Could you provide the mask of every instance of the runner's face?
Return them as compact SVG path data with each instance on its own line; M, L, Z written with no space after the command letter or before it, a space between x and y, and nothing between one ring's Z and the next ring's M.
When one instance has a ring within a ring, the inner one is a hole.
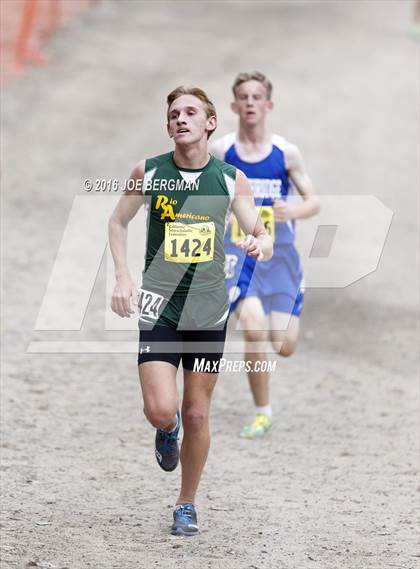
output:
M264 121L266 115L273 107L273 102L267 99L267 90L261 82L255 80L251 80L240 84L235 90L236 95L235 100L231 105L232 110L239 115L240 122L247 125L255 125Z
M216 128L216 117L207 118L204 103L199 99L192 95L182 95L173 102L168 111L168 121L167 125L169 137L173 138L176 145L188 145L197 142L203 138L207 139L207 132Z

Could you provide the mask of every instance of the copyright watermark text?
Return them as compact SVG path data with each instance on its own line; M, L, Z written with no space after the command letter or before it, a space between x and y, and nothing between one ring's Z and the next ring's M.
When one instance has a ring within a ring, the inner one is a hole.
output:
M85 179L83 185L85 192L112 193L138 191L198 191L200 180L186 180L182 178L178 179L155 178L151 179L132 179L120 180L113 177L108 179Z

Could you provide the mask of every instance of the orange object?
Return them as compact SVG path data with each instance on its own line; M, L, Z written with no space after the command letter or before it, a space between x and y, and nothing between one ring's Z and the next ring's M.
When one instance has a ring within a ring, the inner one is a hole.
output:
M31 63L40 64L44 63L44 59L39 51L37 46L30 45L31 40L38 14L39 5L37 0L25 0L21 25L16 44L16 64L18 68L21 68L25 62L30 61Z
M27 64L41 65L47 63L42 51L43 45L63 27L70 23L79 13L100 3L98 0L0 0L0 82L2 86L12 82L24 69Z

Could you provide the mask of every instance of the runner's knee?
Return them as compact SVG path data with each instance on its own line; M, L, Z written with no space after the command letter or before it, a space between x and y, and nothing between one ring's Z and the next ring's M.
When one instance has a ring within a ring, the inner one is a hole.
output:
M296 341L288 340L287 339L283 341L273 341L272 344L278 355L279 355L286 358L291 356L295 351L297 343Z
M196 431L200 430L207 425L208 421L208 412L202 407L191 405L183 409L182 414L182 420L184 429Z
M267 331L263 330L246 329L244 332L244 336L246 341L251 342L265 342L267 339Z
M149 422L156 428L164 429L173 422L176 414L176 407L172 406L164 406L157 404L145 404L144 409L144 413Z

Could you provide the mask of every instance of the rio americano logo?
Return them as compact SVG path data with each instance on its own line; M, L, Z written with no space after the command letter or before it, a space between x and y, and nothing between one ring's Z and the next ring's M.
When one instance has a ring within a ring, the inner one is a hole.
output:
M174 208L177 204L177 200L164 195L159 195L156 200L155 210L161 210L160 220L168 218L173 221L176 219L187 219L199 221L207 221L211 220L209 216L190 213L184 212L179 212L175 213ZM210 233L211 229L205 226L201 230L202 234Z

